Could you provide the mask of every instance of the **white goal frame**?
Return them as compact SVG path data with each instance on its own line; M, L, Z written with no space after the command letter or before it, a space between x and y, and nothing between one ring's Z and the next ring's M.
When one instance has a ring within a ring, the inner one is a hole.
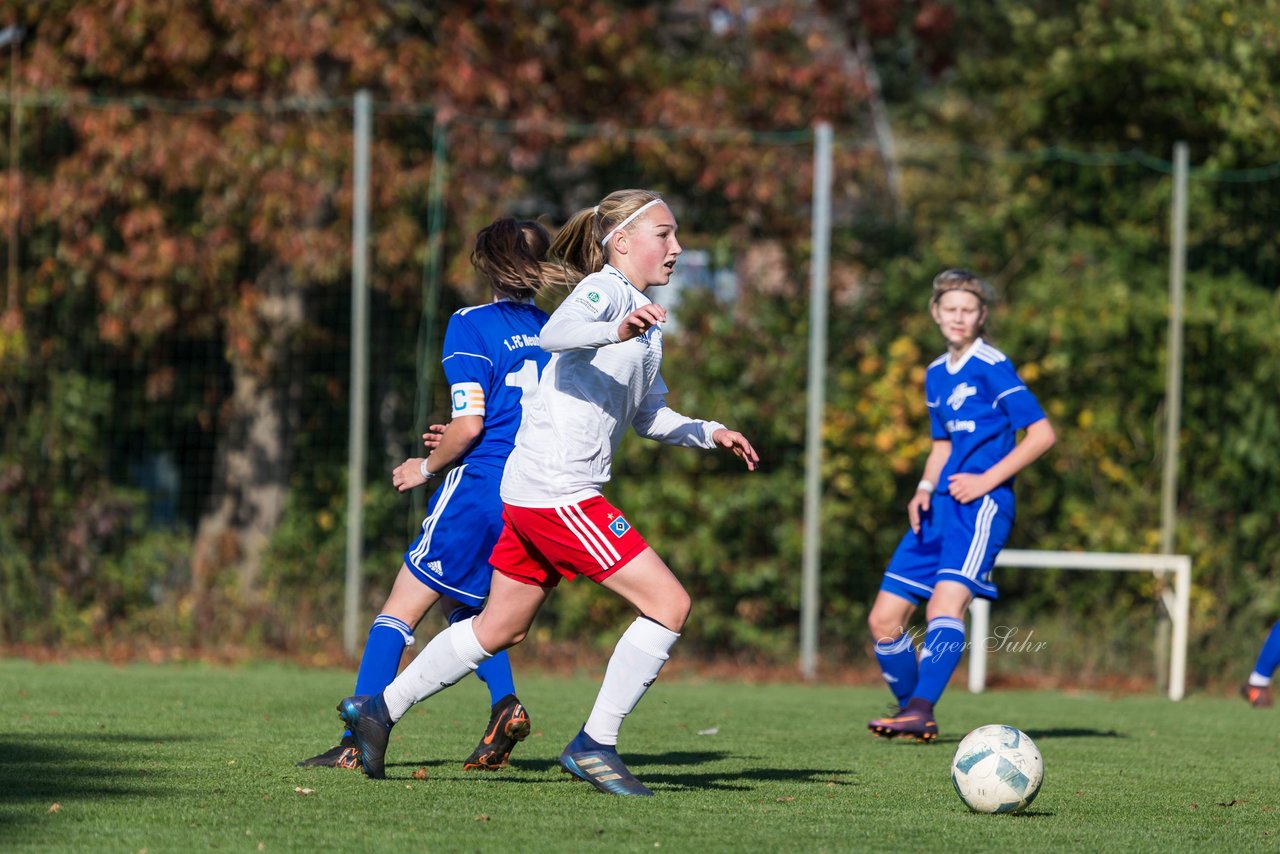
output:
M1167 572L1174 576L1173 592L1163 589L1160 598L1169 615L1172 625L1168 695L1171 700L1180 701L1185 694L1191 579L1191 559L1185 555L1025 550L1004 550L997 557L995 566L1015 568L1044 568L1107 571L1141 571L1152 572L1162 579ZM979 693L985 690L987 667L987 641L990 631L990 600L974 599L970 606L969 691Z

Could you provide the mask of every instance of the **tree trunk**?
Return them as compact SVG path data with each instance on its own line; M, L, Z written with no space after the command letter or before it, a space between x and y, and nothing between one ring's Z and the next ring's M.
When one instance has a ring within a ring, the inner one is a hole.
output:
M229 341L249 335L247 349L229 345L233 391L222 410L209 508L198 525L193 551L193 585L198 607L205 603L218 577L231 568L238 573L237 584L242 600L251 601L256 591L264 551L282 516L291 461L289 440L297 424L299 378L290 373L290 356L304 319L303 290L291 272L279 265L272 265L257 278L257 298L244 301L229 323Z

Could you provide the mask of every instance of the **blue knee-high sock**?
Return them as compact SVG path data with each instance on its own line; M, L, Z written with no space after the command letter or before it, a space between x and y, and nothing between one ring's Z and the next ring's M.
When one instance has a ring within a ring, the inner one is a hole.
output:
M476 676L486 685L490 693L491 705L495 705L504 698L515 693L514 680L507 653L503 649L479 665L475 671ZM481 609L477 607L464 605L454 609L447 618L450 625L479 614Z
M919 677L914 696L925 700L931 704L936 703L945 689L958 664L964 648L965 626L961 619L947 617L937 617L928 622L924 643L920 652Z
M890 642L877 642L874 648L875 656L880 666L883 677L901 707L913 694L917 686L919 672L915 650L909 633L904 633L900 638Z
M1250 681L1254 681L1252 677L1260 677L1268 682L1280 665L1280 622L1277 622L1270 631L1261 649Z
M395 679L405 647L413 644L413 630L405 621L382 613L374 621L370 629L368 639L364 648L355 684L355 695L376 696ZM343 736L351 734L347 730Z

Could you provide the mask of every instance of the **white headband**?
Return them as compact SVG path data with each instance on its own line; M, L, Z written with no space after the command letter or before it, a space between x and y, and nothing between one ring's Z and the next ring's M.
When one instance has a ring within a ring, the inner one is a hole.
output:
M639 208L626 218L618 225L609 231L601 241L601 246L607 246L610 240L614 234L622 230L633 221L651 207L664 201L660 198L654 198ZM595 212L598 214L598 205Z

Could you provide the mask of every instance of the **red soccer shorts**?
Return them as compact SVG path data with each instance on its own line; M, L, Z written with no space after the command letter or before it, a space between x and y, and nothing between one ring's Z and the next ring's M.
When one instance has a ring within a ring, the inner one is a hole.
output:
M599 583L621 568L647 547L646 541L604 497L598 495L578 503L550 508L530 508L504 504L502 532L490 556L490 562L494 569L518 581L546 588L556 587L562 577L571 580L580 575Z

